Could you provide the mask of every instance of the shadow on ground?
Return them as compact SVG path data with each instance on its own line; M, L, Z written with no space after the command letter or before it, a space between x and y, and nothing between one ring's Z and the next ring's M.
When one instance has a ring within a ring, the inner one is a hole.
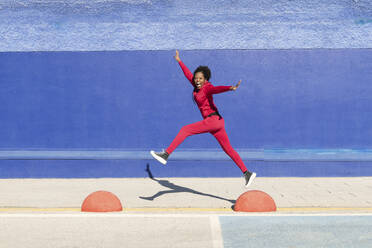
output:
M146 200L152 201L158 197L159 197L165 194L178 193L190 193L204 196L218 199L227 201L233 204L235 203L235 200L233 200L214 195L201 192L185 187L177 185L167 180L160 180L155 178L152 173L149 164L147 164L146 167L146 172L147 172L150 179L169 189L170 190L165 190L157 192L157 193L152 196L144 197L146 196L139 196L139 198Z

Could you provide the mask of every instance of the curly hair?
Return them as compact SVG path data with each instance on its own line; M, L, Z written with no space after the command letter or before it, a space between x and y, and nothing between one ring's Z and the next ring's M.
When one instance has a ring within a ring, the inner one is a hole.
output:
M200 66L198 67L197 67L193 74L193 81L194 83L195 74L198 72L202 72L206 80L207 80L208 82L211 77L211 73L210 69L206 66Z
M198 72L202 72L204 76L204 77L208 82L211 77L211 73L210 69L206 66L200 66L196 68L193 74L192 82L194 83L195 74ZM193 92L198 92L198 90L196 86L197 85L194 85L194 89ZM196 104L196 102L192 93L192 99L195 104Z

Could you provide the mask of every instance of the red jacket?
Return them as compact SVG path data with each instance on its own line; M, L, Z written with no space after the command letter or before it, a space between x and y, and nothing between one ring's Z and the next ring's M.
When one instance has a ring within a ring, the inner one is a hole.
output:
M210 82L206 81L203 85L201 89L199 89L196 93L194 90L193 94L194 98L203 117L204 118L205 118L210 114L214 112L218 112L217 108L214 103L213 100L213 94L216 94L224 92L229 91L231 86L213 86ZM194 87L196 87L193 81L193 75L191 72L185 65L181 60L179 64L184 73L186 77Z

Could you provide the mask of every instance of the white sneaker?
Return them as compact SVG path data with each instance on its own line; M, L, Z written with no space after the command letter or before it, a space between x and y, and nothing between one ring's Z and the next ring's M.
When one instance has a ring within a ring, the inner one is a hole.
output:
M158 153L153 151L152 149L150 152L150 153L156 160L165 165L167 162L167 160L169 155L166 151L162 150L164 151Z
M252 183L256 176L256 173L254 172L252 173L248 171L247 170L244 174L245 182L245 187L249 187Z

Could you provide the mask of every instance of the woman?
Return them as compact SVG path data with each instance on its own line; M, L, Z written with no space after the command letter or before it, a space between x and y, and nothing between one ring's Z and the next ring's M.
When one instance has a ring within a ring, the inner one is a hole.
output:
M163 164L166 164L169 156L187 137L192 135L209 132L215 137L223 149L237 165L243 173L245 180L245 186L248 187L252 182L256 176L256 173L249 172L243 162L238 153L231 147L224 125L224 120L218 111L213 101L213 94L216 94L232 90L234 91L239 87L241 80L234 86L214 86L208 81L211 77L211 73L208 67L204 66L200 66L195 70L193 75L190 71L183 63L180 58L178 50L176 50L176 54L174 57L178 62L186 77L194 87L193 97L203 117L204 120L182 127L178 134L168 148L164 151L158 153L153 151L150 152L154 158Z

